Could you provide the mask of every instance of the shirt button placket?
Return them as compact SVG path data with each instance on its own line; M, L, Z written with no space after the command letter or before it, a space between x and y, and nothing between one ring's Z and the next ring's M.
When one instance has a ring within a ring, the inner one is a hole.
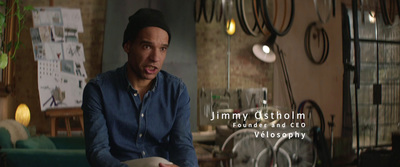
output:
M142 148L142 153L141 151L142 157L146 157L146 151L145 153L146 148L144 146L144 132L146 132L146 121L144 117L145 116L144 113L146 109L146 94L142 102L142 105L140 110L139 125L139 132L138 139L140 144L141 142Z

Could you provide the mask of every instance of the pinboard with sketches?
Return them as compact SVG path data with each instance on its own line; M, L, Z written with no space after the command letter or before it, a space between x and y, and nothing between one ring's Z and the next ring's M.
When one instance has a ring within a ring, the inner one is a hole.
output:
M34 57L38 65L38 87L42 112L52 108L80 107L82 102L82 97L83 89L86 84L85 80L87 77L86 71L84 66L85 58L83 45L79 42L78 33L83 33L83 27L81 13L80 9L51 7L37 7L32 11L33 23L34 27L30 28Z

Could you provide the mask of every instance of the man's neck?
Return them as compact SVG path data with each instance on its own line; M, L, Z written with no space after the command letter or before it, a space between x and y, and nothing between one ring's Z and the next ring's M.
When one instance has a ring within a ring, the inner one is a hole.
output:
M129 70L128 71L128 79L133 88L138 91L139 94L141 99L143 99L144 95L150 90L153 84L153 80L139 79L141 78L137 77L135 73Z

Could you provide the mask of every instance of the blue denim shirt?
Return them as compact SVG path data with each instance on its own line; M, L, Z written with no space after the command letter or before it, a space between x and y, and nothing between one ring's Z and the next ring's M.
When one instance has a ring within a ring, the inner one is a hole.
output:
M122 67L99 75L88 83L84 89L82 109L84 114L84 124L86 148L86 153L88 160L92 166L100 167L101 166L127 166L121 162L133 159L157 156L165 158L182 167L187 166L191 167L198 166L196 155L193 145L189 119L190 113L190 98L186 87L182 80L162 70L157 74L155 83L152 89L145 94L142 101L137 91L132 87L127 78L127 64Z

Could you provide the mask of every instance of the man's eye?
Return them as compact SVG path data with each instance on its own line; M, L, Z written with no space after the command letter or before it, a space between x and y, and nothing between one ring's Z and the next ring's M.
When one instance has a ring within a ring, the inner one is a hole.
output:
M165 47L162 47L161 50L163 51L165 51L169 48Z
M149 49L152 48L148 45L144 45L143 48L145 49Z

